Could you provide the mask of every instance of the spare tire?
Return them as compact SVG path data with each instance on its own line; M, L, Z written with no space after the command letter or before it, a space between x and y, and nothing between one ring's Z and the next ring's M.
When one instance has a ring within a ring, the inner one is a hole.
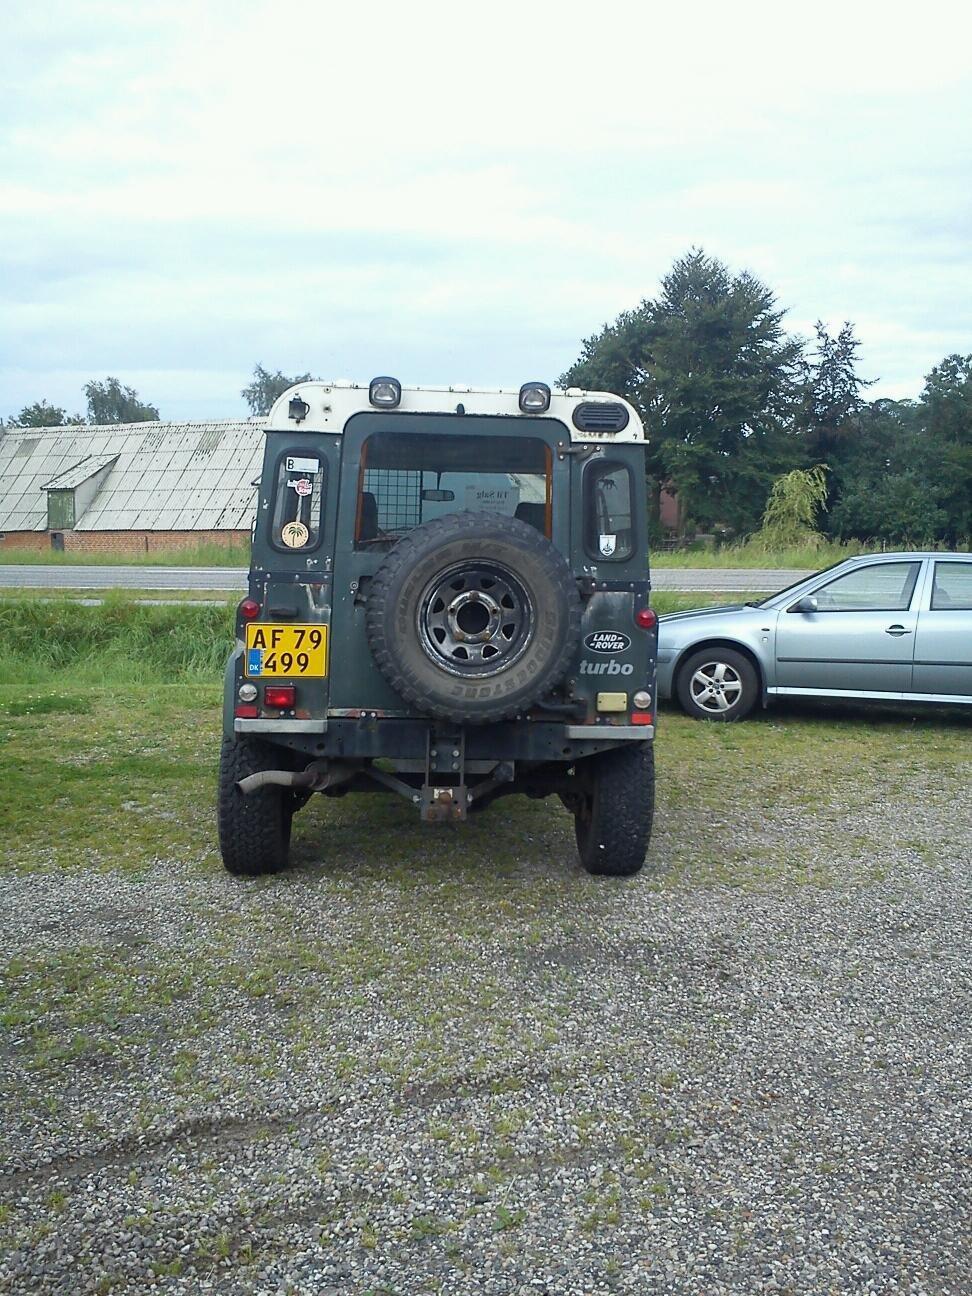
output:
M419 525L400 540L372 580L366 615L367 638L376 663L389 683L412 707L433 717L460 722L485 723L511 718L524 711L563 679L575 656L580 636L581 607L576 583L564 558L538 530L522 520L479 512L459 512Z

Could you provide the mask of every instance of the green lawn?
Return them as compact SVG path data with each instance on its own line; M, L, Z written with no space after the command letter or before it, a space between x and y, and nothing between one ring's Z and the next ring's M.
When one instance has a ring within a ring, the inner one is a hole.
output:
M207 870L218 869L212 818L220 723L220 686L212 676L162 686L54 684L0 687L0 865L19 870L86 867L142 871L170 858ZM676 865L664 884L677 884L687 877L740 885L751 881L751 868L735 873L732 841L721 841L715 827L730 789L742 789L753 806L825 803L834 789L859 777L879 777L884 787L905 786L910 773L954 770L968 760L969 726L965 717L771 711L735 727L696 723L670 708L660 718L658 753L661 806L669 817L705 806L715 818L711 847L701 849L697 822L688 838L674 843ZM449 871L435 847L441 838L421 826L411 807L393 796L359 794L336 800L315 797L297 821L296 856L309 859L324 841L331 868L348 858L376 873L414 867ZM526 850L538 856L572 857L571 821L554 798L538 803L515 797L473 818L464 829L464 855L503 869ZM806 844L797 842L765 862L766 878L786 874L805 882Z
M0 544L0 565L111 566L170 566L248 568L249 564L249 545L228 545L205 543L188 549L160 550L142 554L98 553L21 549Z
M11 867L149 868L159 858L178 857L216 868L211 821L222 669L233 639L231 606L137 606L116 598L98 608L67 601L0 600L0 649L7 683L0 687L1 858ZM661 715L659 757L663 804L676 813L686 796L717 809L731 789L743 787L754 805L827 798L836 781L854 778L863 770L903 782L910 771L967 758L969 729L965 718L790 710L770 710L743 725L727 726L695 724L673 710ZM417 854L425 858L433 837L420 828L410 808L394 799L353 796L336 801L316 797L301 817L298 837L324 834L343 851L364 845L376 868L403 866ZM517 798L486 812L466 828L471 850L490 849L498 859L514 857L525 840L558 841L557 851L571 853L569 820L555 802L533 803ZM719 602L719 596L660 593L654 603L661 612ZM720 878L731 870L731 847L718 853ZM694 872L715 869L707 853L690 865Z

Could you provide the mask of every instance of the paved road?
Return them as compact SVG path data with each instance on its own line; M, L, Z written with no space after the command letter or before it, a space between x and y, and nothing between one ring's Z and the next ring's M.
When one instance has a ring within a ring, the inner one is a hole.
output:
M197 590L240 591L246 588L246 571L242 569L132 566L0 565L0 587L95 589L130 588L145 590ZM794 582L806 573L795 570L660 568L652 573L652 585L659 590L694 592L766 592L778 590Z

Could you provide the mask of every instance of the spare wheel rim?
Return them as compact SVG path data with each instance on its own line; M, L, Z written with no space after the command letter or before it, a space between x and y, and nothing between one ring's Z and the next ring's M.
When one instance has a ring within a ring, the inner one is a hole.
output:
M527 590L518 577L499 563L477 560L459 564L437 574L427 585L419 601L417 619L419 639L426 654L435 665L456 676L480 678L491 676L507 669L522 656L532 639L535 620L534 608Z

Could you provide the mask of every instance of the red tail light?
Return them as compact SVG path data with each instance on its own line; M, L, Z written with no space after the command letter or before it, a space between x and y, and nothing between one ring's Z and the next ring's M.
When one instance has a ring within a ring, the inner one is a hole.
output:
M637 610L634 619L637 626L644 630L649 630L655 627L658 619L654 609L648 607Z
M260 604L256 601L247 597L239 603L237 610L239 617L244 621L250 621L254 620L259 616L261 609Z
M636 711L631 714L631 725L651 725L653 722L653 716L651 712L640 712Z
M296 687L292 685L267 685L264 689L264 704L268 707L287 709L291 708L295 705L296 697Z

